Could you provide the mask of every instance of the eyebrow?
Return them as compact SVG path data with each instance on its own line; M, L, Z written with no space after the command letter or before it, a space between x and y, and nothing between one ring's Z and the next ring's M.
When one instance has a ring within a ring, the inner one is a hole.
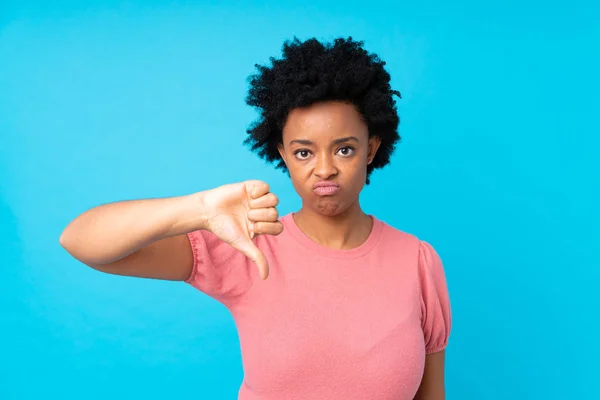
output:
M350 137L345 137L333 140L333 144L339 144L344 143L350 141L354 141L359 142L358 138L357 138L353 136L348 136ZM308 140L301 139L297 139L289 142L290 145L295 143L297 144L306 145L310 145L314 144L312 141Z

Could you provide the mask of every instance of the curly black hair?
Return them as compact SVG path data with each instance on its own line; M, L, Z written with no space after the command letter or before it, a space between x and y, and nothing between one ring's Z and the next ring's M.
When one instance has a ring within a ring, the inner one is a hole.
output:
M288 171L278 151L278 146L282 141L282 131L289 112L296 107L304 107L320 101L344 101L352 103L362 115L369 129L369 136L376 136L380 138L381 144L374 158L367 168L366 184L370 183L369 177L374 169L383 167L388 164L396 145L401 139L397 131L399 122L394 95L401 99L400 93L390 87L390 74L384 69L385 63L377 55L367 52L363 47L364 41L356 41L351 38L336 38L332 43L322 43L314 37L303 42L296 38L283 44L282 59L270 58L271 66L255 65L259 72L249 77L250 86L245 103L258 109L260 116L247 130L248 136L243 142L268 163L277 163L276 168Z

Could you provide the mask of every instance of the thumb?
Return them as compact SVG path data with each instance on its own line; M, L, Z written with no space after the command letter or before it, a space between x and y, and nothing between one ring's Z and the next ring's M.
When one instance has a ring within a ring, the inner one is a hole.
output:
M235 244L235 247L257 265L261 279L265 280L268 277L269 271L268 263L264 255L255 245L250 239L245 238Z

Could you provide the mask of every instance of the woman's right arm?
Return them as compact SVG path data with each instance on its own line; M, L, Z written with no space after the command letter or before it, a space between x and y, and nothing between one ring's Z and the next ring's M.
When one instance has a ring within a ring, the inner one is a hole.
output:
M264 280L268 274L268 265L265 257L252 241L253 235L264 234L278 235L283 230L276 208L279 199L270 192L269 185L261 181L247 181L226 185L190 195L168 198L125 201L106 204L91 209L81 214L68 224L60 237L60 244L76 259L97 270L112 274L168 280L185 281L191 274L193 267L193 254L187 234L197 230L208 230L255 262Z
M69 223L60 237L60 243L74 258L91 267L100 271L112 274L179 281L187 279L191 273L193 264L192 253L187 233L199 229L206 229L206 210L203 211L202 192L191 195L167 198L125 201L106 204L91 209L83 213Z

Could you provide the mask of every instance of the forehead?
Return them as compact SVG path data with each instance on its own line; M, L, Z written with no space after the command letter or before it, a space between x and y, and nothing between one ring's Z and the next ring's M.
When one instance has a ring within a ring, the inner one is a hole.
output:
M368 129L362 117L353 104L341 102L320 102L307 107L297 108L293 109L289 114L283 129L283 136L286 141L295 138L309 139L314 141L331 139L341 136L368 136Z

